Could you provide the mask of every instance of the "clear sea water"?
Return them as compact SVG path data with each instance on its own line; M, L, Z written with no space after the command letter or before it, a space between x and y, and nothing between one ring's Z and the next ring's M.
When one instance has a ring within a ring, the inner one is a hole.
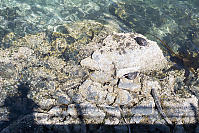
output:
M117 24L120 28L121 32L132 32L132 31L140 33L150 37L149 33L157 36L165 41L175 51L180 51L181 49L198 50L199 46L199 0L0 0L0 39L2 39L7 33L12 32L16 33L18 35L23 36L26 34L34 34L45 30L56 31L56 27L63 24L68 23L72 23L76 21L86 20L85 19L98 21L102 23L112 23Z

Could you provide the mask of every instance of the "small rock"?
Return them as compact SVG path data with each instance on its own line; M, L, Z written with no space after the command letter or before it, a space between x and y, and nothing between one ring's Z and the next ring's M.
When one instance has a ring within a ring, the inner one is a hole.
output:
M132 117L131 116L130 123L132 124L136 123L136 124L140 123L140 122L143 118L141 115L137 114L135 115Z
M137 37L135 38L134 38L139 45L142 46L147 46L148 42L146 41L147 40L141 37Z
M103 84L112 80L113 80L112 74L110 73L105 73L101 71L97 71L93 72L90 76L90 77L93 81L98 82Z
M136 78L138 74L138 72L132 72L125 74L124 77L130 80L132 80Z
M144 101L139 105L131 109L132 114L143 115L149 115L153 114L154 109L155 105L155 104L152 98L150 100Z
M49 114L55 116L59 116L61 114L62 110L62 109L57 106L56 106L51 109L49 110L51 111L48 111Z
M103 89L101 84L96 82L92 82L91 80L86 80L79 88L79 93L85 98L87 99L85 100L95 103L105 103L106 96L107 94L107 90Z
M103 109L108 115L108 116L120 118L121 117L121 113L118 107L108 106L100 106L104 108Z
M116 99L115 103L121 105L127 105L128 104L133 100L130 93L126 90L119 90L118 93L118 95Z
M58 97L58 104L60 104L63 105L61 104L67 105L71 103L71 99L66 95L62 95Z
M149 95L151 95L151 88L160 89L161 89L161 87L159 83L157 82L159 81L155 81L151 80L152 79L147 76L145 76L143 82L142 93L143 93L148 96Z
M85 67L85 66L92 70L99 70L99 67L95 61L90 58L86 58L84 59L80 62L81 66ZM88 66L89 63L89 68Z
M106 99L106 103L108 104L112 104L114 101L117 95L114 93L108 93Z
M39 104L40 108L44 109L42 110L47 110L53 106L54 104L55 106L56 101L55 103L55 99L40 99Z
M77 108L76 110L76 105L75 104L71 104L68 106L67 113L68 114L73 117L77 117L78 115Z
M98 123L98 124L103 122L106 115L103 110L99 109L99 108L92 104L88 103L85 102L85 103L80 104L82 115L84 120L86 120L87 124L94 124Z
M131 91L136 92L140 91L141 89L141 84L135 83L131 80L125 79L127 78L124 78L120 79L118 86L118 88L119 88Z
M116 125L120 123L118 122L120 122L118 118L114 117L107 117L109 118L105 119L105 123L103 124L112 125Z

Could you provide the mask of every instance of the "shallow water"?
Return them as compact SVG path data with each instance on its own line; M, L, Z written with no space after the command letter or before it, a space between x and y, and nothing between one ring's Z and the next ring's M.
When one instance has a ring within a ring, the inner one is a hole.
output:
M118 26L122 32L129 32L133 31L144 34L149 37L149 33L157 36L165 41L175 51L181 51L186 50L197 51L199 47L199 4L198 0L150 0L146 1L140 0L105 0L101 1L97 0L0 0L0 39L2 39L7 33L12 32L16 33L16 35L23 36L26 34L34 34L38 32L49 30L50 31L60 31L56 29L60 25L67 23L72 23L76 21L87 20L95 20L104 23L113 24ZM150 39L155 39L151 37Z

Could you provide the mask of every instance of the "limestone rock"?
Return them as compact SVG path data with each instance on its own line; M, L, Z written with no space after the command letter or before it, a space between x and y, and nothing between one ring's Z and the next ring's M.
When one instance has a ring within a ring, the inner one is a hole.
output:
M137 92L141 90L141 83L137 83L132 81L133 80L129 80L125 78L123 78L119 80L118 88L128 90L133 92Z
M87 101L95 103L103 103L105 102L106 94L107 96L107 91L103 88L101 84L96 82L92 82L92 80L86 80L79 88L79 92Z
M109 81L113 80L113 76L110 74L105 73L101 71L96 71L92 73L90 77L92 80L103 84L107 82L111 82Z
M143 118L141 115L137 114L136 114L130 119L130 123L134 124L134 123L138 124L136 123L140 123Z
M103 110L99 109L96 105L88 103L89 102L85 102L85 103L80 104L82 114L80 115L82 115L85 122L87 123L98 124L103 122L106 115Z
M106 112L108 116L120 118L121 117L121 113L119 109L119 107L109 106L99 106L102 107L105 112Z
M157 44L156 42L151 41L147 39L143 36L139 34L133 33L116 33L112 35L110 35L104 39L102 43L105 45L101 47L95 51L94 52L91 57L89 57L81 61L81 65L89 68L93 70L104 71L102 72L108 73L117 71L116 72L116 77L120 77L130 72L144 72L154 70L158 70L163 68L166 66L167 62L161 50ZM147 46L141 46L137 43L135 39L136 37L140 37L146 40L147 42Z
M126 90L118 90L118 93L115 103L121 105L125 105L129 104L133 101L137 102L136 101L136 99L133 99L130 93Z
M142 101L142 103L131 109L132 113L132 114L143 115L152 115L154 111L155 104L152 97L146 101Z
M195 123L197 120L196 115L197 117L196 111L197 113L198 105L198 99L196 97L188 98L180 98L176 97L175 99L166 100L163 102L163 106L168 108L165 108L165 111L170 119L178 124L188 124Z
M113 118L110 117L106 119L105 120L105 124L110 125L115 125L119 124L119 119L115 117L111 117Z

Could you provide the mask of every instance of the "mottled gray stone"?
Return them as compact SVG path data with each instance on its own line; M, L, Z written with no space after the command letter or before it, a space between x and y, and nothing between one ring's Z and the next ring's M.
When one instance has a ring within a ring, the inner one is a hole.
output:
M46 110L47 110L53 106L54 104L55 106L56 100L54 99L40 99L39 101L39 105L41 109Z
M138 114L135 114L132 118L131 116L130 123L132 124L136 123L136 124L140 123L140 122L143 118L144 117Z
M115 99L117 95L114 93L108 93L106 99L106 103L109 104L113 104Z
M167 63L166 58L164 57L162 52L157 43L146 39L149 44L148 46L142 47L144 46L139 46L136 42L131 36L135 36L133 37L139 36L144 38L146 38L139 34L127 33L118 33L116 34L110 35L104 39L103 43L105 44L105 45L98 49L93 53L91 57L89 57L81 61L81 65L89 68L93 70L103 71L104 72L108 74L108 73L113 72L116 70L116 75L117 77L121 77L125 74L130 73L128 72L143 71L157 70L165 67ZM114 39L118 37L122 38L119 42Z
M177 98L176 96L175 100L169 101L165 101L163 102L163 106L168 107L163 110L167 113L167 115L171 120L172 121L176 121L177 124L192 124L196 122L197 121L196 114L198 107L198 100L197 98L193 96L192 98Z
M154 109L155 105L154 101L152 100L154 99L150 99L147 101L142 101L142 103L131 109L132 114L143 115L149 115L153 114Z
M155 81L150 78L152 77L144 76L144 79L142 85L142 93L146 95L147 96L151 95L151 89L154 88L157 90L162 88L161 87L158 81Z
M67 114L68 114L73 117L77 117L78 115L77 108L76 110L76 105L74 104L70 104L67 108L67 112L66 110Z
M116 117L107 117L109 118L105 119L105 123L103 124L111 125L115 125L119 124L120 120Z
M111 74L108 74L101 71L97 71L93 72L90 76L90 77L93 81L98 82L103 84L112 80L113 80L113 76L112 78Z
M67 105L71 103L71 99L66 95L60 95L58 98L58 102L57 100L58 104L60 104L63 105L61 104Z
M132 99L132 97L130 93L126 90L123 90L119 89L117 93L118 93L115 103L121 105L126 105L133 101L134 100L135 102L136 99Z
M161 119L161 118L157 110L154 110L153 114L149 115L149 117L148 117L151 122L152 123L153 123L159 119Z
M58 116L61 114L62 110L62 109L57 106L54 107L47 112L51 115Z
M105 101L106 96L107 94L107 90L103 89L101 84L97 82L93 82L92 80L86 80L79 88L79 93L88 101L95 103L104 103Z
M136 83L135 83L131 80L125 79L127 78L123 78L119 80L118 88L125 89L131 91L137 92L141 90L141 82L140 84Z
M86 122L91 124L92 122L92 124L97 123L101 123L103 122L106 115L104 111L98 108L96 105L88 103L89 102L85 102L85 103L80 104L80 107L83 118Z
M113 117L121 118L119 117L121 117L121 113L119 109L119 107L111 106L99 106L102 107L105 112L106 112L108 116Z

